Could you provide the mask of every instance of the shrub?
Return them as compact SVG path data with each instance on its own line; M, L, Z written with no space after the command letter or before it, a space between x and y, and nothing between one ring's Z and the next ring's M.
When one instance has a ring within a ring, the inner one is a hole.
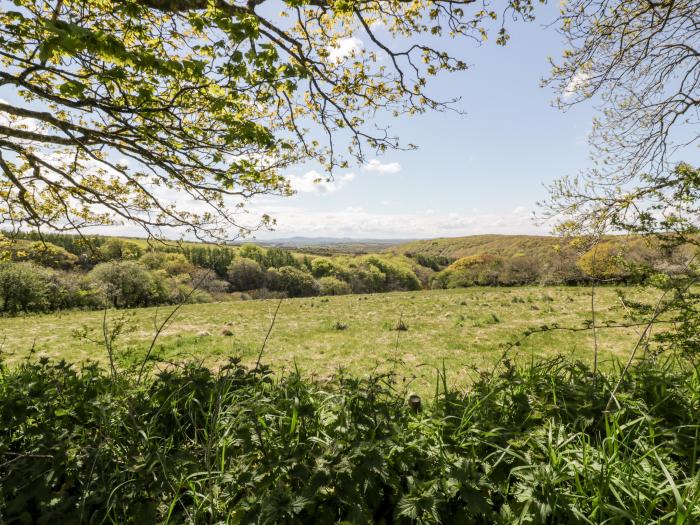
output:
M410 266L406 263L397 259L392 259L375 256L368 256L363 261L371 267L376 267L385 275L382 291L403 290L401 291L418 290L421 288L420 282Z
M488 254L482 254L460 258L443 271L439 273L436 277L437 282L441 283L440 287L447 288L465 287L478 285L485 286L494 285L498 284L498 277L504 263L504 259L499 257Z
M2 251L7 253L12 261L20 262L24 261L33 262L39 265L53 269L68 270L73 269L78 262L78 257L67 251L63 248L47 242L37 241L14 240L7 242Z
M606 280L630 282L642 282L657 271L669 274L687 273L688 269L686 265L695 250L686 245L666 246L656 238L633 238L601 242L582 255L577 262L577 267L590 277Z
M352 262L348 265L349 275L349 280L353 293L375 293L385 291L386 275L377 266L365 266Z
M335 275L335 266L330 259L320 257L312 260L311 265L311 272L314 277L319 278Z
M334 277L328 276L319 278L318 282L320 294L325 296L334 295L343 295L351 293L352 290L349 284Z
M542 284L560 284L573 285L582 283L586 281L586 276L576 264L578 257L575 251L569 247L565 249L555 250L553 254L546 259L546 263L542 267L540 280Z
M231 286L232 291L247 291L259 288L263 285L264 281L265 275L259 263L252 259L245 257L237 257L229 266L227 272L227 279Z
M51 300L50 300L53 272L31 263L25 262L23 263L6 263L0 264L0 298L2 302L2 309L3 313L15 314L21 312L42 311L50 309Z
M83 274L78 274L71 272L63 272L55 271L46 273L47 285L47 301L49 310L57 310L71 308L87 308L92 309L102 307L105 303L105 298L102 292L99 288L94 287L90 279Z
M191 281L193 285L197 285L199 289L214 294L224 294L229 290L230 286L229 282L218 278L216 273L212 271L203 269L195 269L192 275Z
M178 304L183 302L192 303L204 303L211 302L213 299L211 295L206 291L199 288L195 289L186 282L179 281L176 279L172 279L165 282L168 288L167 295L167 303L176 303Z
M536 283L540 280L541 274L540 261L534 257L525 255L517 255L505 259L501 270L498 276L498 283L507 286L532 284Z
M88 274L90 278L102 288L109 303L118 308L148 306L169 302L168 288L165 273L149 272L146 267L134 261L113 261L99 264Z
M140 258L139 262L151 270L164 270L168 275L173 276L186 274L192 276L196 269L187 259L182 253L172 253L156 251L149 251Z
M266 286L273 291L284 292L290 297L300 297L318 295L320 290L319 285L311 275L297 268L289 266L285 266L278 269L269 269L266 274Z
M432 255L420 253L413 254L405 254L409 257L413 258L419 265L423 267L428 268L436 272L440 271L450 264L450 259L444 256Z
M123 240L116 238L111 238L99 248L100 256L103 261L120 260L135 260L142 256L143 251L140 246L132 242Z
M92 281L81 274L56 271L41 267L31 263L2 263L0 267L0 300L2 305L0 311L12 315L22 312L37 312L50 311L69 308L96 308L104 305L105 298L101 289L94 287Z
M577 262L577 266L588 276L597 279L608 279L619 280L628 276L630 272L626 266L624 257L625 247L617 243L611 242L602 242L589 250L581 256Z

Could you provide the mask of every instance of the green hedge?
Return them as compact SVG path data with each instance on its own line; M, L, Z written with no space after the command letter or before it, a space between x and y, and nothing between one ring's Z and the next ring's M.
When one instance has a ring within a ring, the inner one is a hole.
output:
M700 523L700 497L698 471L700 419L700 383L697 369L650 364L633 367L617 395L622 408L610 414L604 411L615 376L595 375L583 364L556 359L519 369L507 364L495 378L484 373L467 391L444 388L415 412L391 375L360 379L341 375L326 383L309 382L295 375L274 379L267 369L250 372L234 361L217 372L193 365L161 373L139 385L131 374L112 379L95 365L81 368L43 360L0 371L0 523L468 523Z

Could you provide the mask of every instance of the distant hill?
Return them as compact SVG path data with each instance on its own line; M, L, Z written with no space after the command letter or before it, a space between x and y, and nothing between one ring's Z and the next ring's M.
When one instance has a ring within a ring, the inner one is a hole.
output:
M516 235L502 235L490 234L459 237L409 241L388 248L387 251L398 254L409 255L421 254L428 256L442 256L455 260L463 257L482 254L510 257L518 255L538 256L551 256L555 247L565 245L566 241L561 238L550 236Z
M385 239L318 237L308 237L298 236L288 238L255 240L247 241L261 246L291 249L303 252L322 254L342 253L347 254L358 254L382 252L393 246L407 242L406 239Z

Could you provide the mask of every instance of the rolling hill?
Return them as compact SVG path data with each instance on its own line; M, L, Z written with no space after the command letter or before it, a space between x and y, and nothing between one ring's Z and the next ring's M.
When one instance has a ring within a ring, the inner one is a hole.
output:
M562 238L549 236L513 235L500 235L492 234L461 237L454 237L412 241L389 247L387 251L395 254L412 255L420 254L428 256L438 256L447 257L454 260L468 256L484 254L506 257L510 257L518 255L541 256L547 257L553 254L555 248L564 246L569 243Z

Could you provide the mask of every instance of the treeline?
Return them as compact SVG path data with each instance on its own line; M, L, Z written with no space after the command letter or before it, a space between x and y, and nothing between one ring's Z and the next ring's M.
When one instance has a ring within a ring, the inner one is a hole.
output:
M98 237L83 238L67 235L45 235L41 238L27 234L17 240L0 237L0 313L13 315L22 312L52 311L67 308L140 307L183 302L205 302L214 300L332 295L478 286L512 286L534 284L585 284L593 279L605 283L642 283L652 275L682 273L695 252L690 245L667 247L661 242L643 238L607 240L584 252L574 244L564 244L533 255L525 253L468 255L455 260L443 255L417 252L376 254L356 256L346 255L322 256L294 253L282 248L264 248L250 244L235 247L186 244L182 247L134 242L125 239Z
M213 298L206 288L195 287L193 283L196 270L189 273L173 273L167 268L150 269L141 261L117 260L98 264L88 272L58 270L41 266L33 262L0 262L0 313L15 314L22 312L43 312L71 308L95 309L110 306L122 308L178 303L185 299L189 302L208 302Z
M149 246L118 238L80 238L64 235L45 235L42 240L27 235L19 239L0 238L0 313L14 315L23 312L43 312L71 308L97 309L107 306L121 308L142 307L189 302L206 302L214 300L331 295L384 292L396 290L417 290L423 286L410 259L397 256L371 255L360 257L349 256L328 258L297 254L278 248L264 249L253 244L239 247L185 246L181 248L157 245Z
M76 265L87 270L99 263L117 259L137 259L147 252L152 251L171 253L181 253L192 265L214 270L220 276L224 276L228 266L235 255L236 249L231 247L207 245L184 245L157 243L149 244L144 241L137 242L119 238L99 236L83 236L64 234L25 232L4 232L4 238L14 241L5 248L14 252L28 251L47 252L61 252L63 257L69 259L68 266ZM39 263L45 265L43 261Z
M233 291L246 291L259 289L275 292L282 292L291 297L315 295L340 295L350 293L373 293L393 291L416 290L421 289L421 283L409 259L404 257L372 255L356 257L346 256L332 257L310 257L306 255L296 258L287 253L292 259L277 261L284 264L280 266L266 265L269 258L269 252L284 250L274 249L265 250L256 246L246 245L241 248L237 257L229 267L227 276Z
M577 246L575 242L558 246L538 255L519 253L511 255L499 255L486 253L461 257L435 273L430 279L430 287L435 288L455 288L473 286L514 286L531 284L548 285L564 284L568 285L585 284L592 282L609 283L639 284L660 273L670 275L681 274L687 271L688 265L697 249L690 245L666 245L661 238L624 238L620 237L603 241L584 251ZM417 260L428 259L431 268L435 267L438 256L421 254L412 254Z

